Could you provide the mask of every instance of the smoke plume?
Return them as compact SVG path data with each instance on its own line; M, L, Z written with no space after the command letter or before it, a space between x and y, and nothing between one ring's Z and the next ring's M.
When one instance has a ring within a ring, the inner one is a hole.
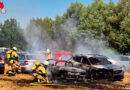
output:
M104 55L111 58L115 59L116 57L116 60L118 55L119 55L117 52L110 48L106 41L104 41L92 38L86 36L85 38L80 37L79 31L76 27L77 23L76 20L71 19L67 19L60 27L63 29L56 33L58 33L58 37L52 40L53 39L48 38L49 33L45 32L45 30L41 29L41 27L32 22L28 25L27 30L25 30L25 38L27 42L28 51L34 52L39 51L44 51L48 48L49 48L53 51L60 50L64 51L73 52L75 54L97 54Z

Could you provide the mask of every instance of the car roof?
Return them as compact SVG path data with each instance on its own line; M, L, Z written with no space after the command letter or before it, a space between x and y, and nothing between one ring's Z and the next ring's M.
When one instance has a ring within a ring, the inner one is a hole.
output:
M10 49L5 47L4 47L0 47L0 49Z
M51 54L63 55L74 55L72 53L66 52L54 52Z
M102 55L96 54L78 54L80 55L75 55L77 56L90 57L106 57L107 59L107 57Z
M40 54L29 53L25 53L21 52L23 53L19 53L17 54L28 55L38 55Z

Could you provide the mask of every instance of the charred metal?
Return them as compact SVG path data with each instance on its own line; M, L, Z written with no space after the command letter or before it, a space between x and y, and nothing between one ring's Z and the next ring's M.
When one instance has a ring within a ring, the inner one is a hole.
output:
M124 77L124 70L123 72L122 67L114 65L110 62L109 62L105 56L97 55L92 55L88 54L90 55L77 55L73 56L70 60L66 61L66 64L64 65L50 65L49 68L49 72L50 70L52 77L53 75L53 81L54 79L56 80L60 80L65 81L63 80L70 81L80 81L84 82L89 79L90 80L97 80L101 79L110 80L122 80Z

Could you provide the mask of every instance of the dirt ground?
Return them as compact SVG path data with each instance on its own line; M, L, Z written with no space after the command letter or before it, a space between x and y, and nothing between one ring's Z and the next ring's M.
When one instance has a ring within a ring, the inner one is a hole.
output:
M82 85L80 84L73 85L57 86L31 86L30 83L32 82L33 78L31 75L24 74L20 74L15 76L10 77L6 76L5 77L2 73L0 76L0 90L92 90L93 88L93 90L97 89L95 90L100 89L117 89L115 90L124 89L130 89L130 73L125 73L125 77L124 77L123 81L95 81L91 82L93 81L88 81L88 83Z

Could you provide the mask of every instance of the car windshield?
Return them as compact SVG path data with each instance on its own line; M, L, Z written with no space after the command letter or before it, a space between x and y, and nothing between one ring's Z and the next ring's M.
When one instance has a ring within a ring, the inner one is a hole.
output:
M45 57L41 55L33 54L31 55L27 55L27 60L41 60L45 59Z
M0 49L0 52L4 52L4 49Z
M73 56L69 55L61 55L61 59L64 60L68 60Z
M0 53L3 52L5 52L9 50L10 49L0 49Z
M129 61L130 60L128 56L120 56L120 60L123 61Z
M21 54L18 54L18 59L21 60L25 60L25 55Z
M108 61L107 58L103 57L90 57L89 59L92 64L95 65L105 65L110 64L112 63Z
M30 60L36 59L37 57L33 55L27 55L27 59Z

